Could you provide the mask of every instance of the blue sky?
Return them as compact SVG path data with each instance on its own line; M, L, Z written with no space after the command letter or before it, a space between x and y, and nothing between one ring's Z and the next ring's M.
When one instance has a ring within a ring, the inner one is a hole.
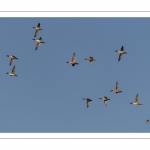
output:
M149 110L150 103L149 96L149 88L150 84L149 77L149 58L150 18L0 18L1 22L1 55L1 82L0 87L1 91L0 110L0 132L131 132L150 132L150 125L146 124L146 120L150 119ZM32 40L35 31L32 27L37 25L39 22L43 30L39 32L36 38L42 37L45 42L35 51L36 42ZM122 45L128 54L124 55L119 63L118 58L119 54L113 51L120 49ZM73 67L65 62L70 61L74 52L76 53L76 59L79 65ZM115 89L116 80L119 84L119 88L124 92L117 94L110 92L110 90ZM11 77L5 72L10 72L15 64L16 68L16 74L20 77ZM139 96L139 102L145 105L139 106L128 104L135 101L135 97L138 92ZM111 99L108 103L107 107L104 107L103 101L97 98L107 96ZM15 61L9 66L10 59L5 55L14 55L20 59ZM94 66L84 59L92 55L96 60ZM89 108L86 107L86 101L81 99L88 97L93 100L90 104Z

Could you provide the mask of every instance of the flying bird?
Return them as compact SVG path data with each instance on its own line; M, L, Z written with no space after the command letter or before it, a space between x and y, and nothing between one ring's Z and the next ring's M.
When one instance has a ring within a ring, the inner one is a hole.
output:
M127 54L127 52L124 52L124 47L122 46L120 50L118 50L114 51L119 53L119 56L118 61L120 61L122 57L123 54Z
M8 73L8 72L5 74L9 74L11 76L17 76L15 73L15 65L12 70L12 72Z
M113 92L117 94L118 93L122 92L123 91L119 90L119 86L117 81L116 84L116 89L115 90L111 90L111 92Z
M36 51L38 48L41 44L42 43L46 43L44 42L43 42L41 36L38 40L34 39L31 40L35 40L37 43L35 49Z
M35 28L35 32L34 37L35 38L40 30L44 30L41 28L40 27L40 23L38 23L37 27L33 27L31 28Z
M94 58L90 56L89 58L85 58L84 60L89 60L89 61L93 66L94 64L95 59Z
M140 104L138 98L139 100L138 95L137 93L136 95L135 102L131 102L130 104L138 105L142 105L144 104Z
M11 66L12 62L13 64L14 59L18 59L16 56L12 55L8 55L6 56L11 58L10 61L9 66Z
M91 101L94 101L88 98L84 98L82 99L88 101L86 102L87 108L88 108Z
M104 106L107 106L107 100L111 100L107 97L105 96L102 98L98 98L101 99L104 101Z
M75 64L80 64L76 62L76 55L77 54L73 53L72 60L71 62L65 62L71 64L73 66L77 65Z

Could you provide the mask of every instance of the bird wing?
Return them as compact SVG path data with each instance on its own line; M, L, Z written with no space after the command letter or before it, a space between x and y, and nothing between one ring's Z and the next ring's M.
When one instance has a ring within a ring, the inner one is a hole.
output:
M116 84L116 89L119 89L119 86L117 81Z
M42 41L42 38L41 37L38 39Z
M107 100L104 100L104 105L107 106Z
M124 51L124 47L122 45L121 50L122 51Z
M15 65L12 70L12 73L15 74Z
M137 93L135 100L136 103L139 103L138 99L138 95Z
M37 48L42 44L38 42L36 45L35 50L39 49Z
M12 62L13 64L14 59L12 58L11 57L9 66L11 66Z
M90 62L93 66L94 64L94 62L90 60Z
M119 56L118 61L120 61L122 56L122 53L120 53Z
M75 52L72 57L72 62L76 62L76 57Z
M40 27L40 23L38 23L37 27Z
M38 32L38 30L36 30L34 36L35 38L37 36Z
M87 100L87 107L89 107L90 101Z

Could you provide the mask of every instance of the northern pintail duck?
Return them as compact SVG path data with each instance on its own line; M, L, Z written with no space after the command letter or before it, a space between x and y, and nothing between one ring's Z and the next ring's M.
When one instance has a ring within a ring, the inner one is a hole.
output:
M138 95L137 93L136 95L135 102L131 102L130 104L138 105L142 105L144 104L140 104L138 98L139 100Z
M102 98L98 98L101 99L104 101L104 105L107 106L107 100L111 100L107 97L105 96Z
M5 74L9 74L11 76L17 76L15 73L15 65L12 70L12 72L8 73L8 72Z
M34 39L31 40L35 40L37 43L35 49L36 51L38 48L41 44L42 43L46 43L44 42L43 42L41 36L38 40Z
M124 52L124 47L122 46L120 50L118 50L114 51L119 53L119 56L118 61L120 61L123 54L127 54L127 52Z
M93 66L94 64L95 59L94 58L90 56L89 58L85 58L84 60L89 60L89 61Z
M12 62L13 64L14 59L18 59L16 56L12 55L8 55L6 56L11 58L10 61L9 66L11 66Z
M150 124L150 120L145 120L147 121L145 122Z
M84 98L82 99L87 101L86 105L87 103L87 108L88 108L91 101L94 101L88 98Z
M111 90L111 92L115 92L116 94L121 92L123 91L119 90L119 86L117 81L116 83L116 89L115 90Z
M74 66L79 63L76 62L76 54L74 53L72 57L72 61L70 62L65 62L71 64L73 66Z
M37 27L33 27L31 28L35 28L35 32L34 37L36 37L39 31L44 29L40 28L40 23L38 23Z

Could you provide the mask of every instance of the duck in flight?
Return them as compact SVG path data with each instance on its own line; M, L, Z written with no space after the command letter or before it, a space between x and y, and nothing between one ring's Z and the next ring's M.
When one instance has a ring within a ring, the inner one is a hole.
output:
M78 65L76 64L80 64L76 62L76 55L77 54L73 53L72 60L71 62L65 62L71 64L73 66Z
M94 101L88 98L84 98L82 99L88 101L86 102L87 106L87 108L88 108L91 101Z
M116 89L115 90L111 90L111 92L113 92L117 94L118 93L122 92L123 91L119 90L119 86L117 81L116 84Z
M38 48L41 44L42 43L46 43L44 42L43 41L41 37L37 40L35 39L31 39L34 40L37 42L35 49L36 51Z
M131 102L130 104L138 105L142 105L144 104L140 104L138 98L139 100L138 95L137 93L136 95L135 102Z
M40 23L38 23L37 27L33 27L31 28L35 28L35 32L34 37L35 38L40 30L44 30L41 28L40 27Z
M12 70L12 72L8 73L8 72L5 74L9 74L11 76L17 76L15 73L15 65Z
M10 57L10 61L9 66L11 66L11 65L15 59L19 59L15 56L13 55L7 55L7 57Z
M84 60L89 60L89 61L93 66L94 64L95 59L94 58L90 56L89 58L85 58Z
M118 61L120 61L122 57L123 54L127 54L128 53L124 51L124 47L122 46L120 50L118 50L114 51L119 53L119 56Z
M107 97L105 96L102 98L98 98L101 99L104 101L104 106L107 106L107 100L111 100Z

